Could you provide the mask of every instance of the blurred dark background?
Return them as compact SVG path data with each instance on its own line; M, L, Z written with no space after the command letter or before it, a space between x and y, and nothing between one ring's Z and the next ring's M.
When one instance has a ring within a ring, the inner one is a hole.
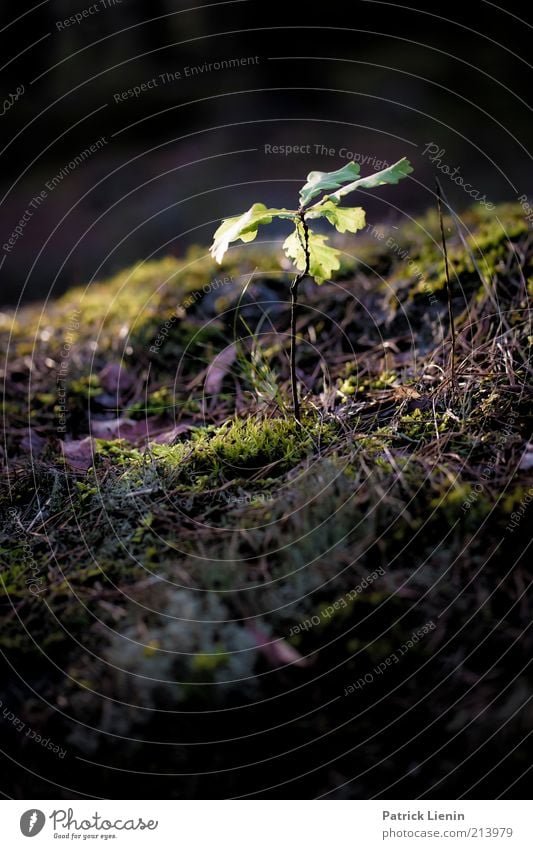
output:
M110 273L132 262L171 253L180 255L195 241L207 246L218 218L241 211L257 199L272 205L294 205L294 194L310 169L331 170L345 164L342 148L368 159L361 172L371 171L374 163L409 156L415 167L414 179L374 194L366 203L369 221L420 213L433 203L433 167L423 149L431 142L445 151L441 158L492 203L531 193L531 159L528 153L531 25L521 20L519 3L506 4L505 10L490 2L424 4L415 0L419 8L376 2L305 5L251 0L206 4L190 9L174 0L80 0L50 0L32 5L2 4L0 18L1 57L1 142L0 277L3 303L34 300ZM452 204L462 210L472 199L446 176L441 179ZM265 145L309 145L309 152L285 155L265 152ZM76 164L76 157L100 139L99 147ZM137 97L123 92L145 85ZM23 232L8 244L17 225ZM79 13L80 22L64 22ZM232 67L215 67L232 59ZM51 190L45 185L59 175Z

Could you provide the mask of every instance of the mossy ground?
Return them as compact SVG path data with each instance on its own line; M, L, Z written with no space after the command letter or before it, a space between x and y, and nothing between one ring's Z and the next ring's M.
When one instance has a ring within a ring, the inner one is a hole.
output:
M304 286L298 324L298 365L304 414L301 426L292 420L289 402L287 272L279 270L277 254L254 246L232 251L222 271L198 248L183 259L147 263L49 303L2 316L0 332L5 351L2 516L2 645L10 691L4 702L28 723L63 741L69 755L51 766L48 754L26 745L16 779L33 797L85 794L146 798L142 772L150 772L153 796L301 795L454 797L463 792L489 796L526 767L524 736L531 688L522 669L531 649L524 590L531 578L524 557L531 478L522 457L531 434L529 351L532 339L527 292L533 278L533 252L519 209L507 204L491 214L474 208L463 217L468 249L458 240L453 220L447 221L457 328L457 386L451 383L444 269L435 214L412 224L366 233L355 258L347 241L342 270L334 283ZM429 621L432 632L381 677L372 671ZM517 744L513 757L482 778L489 739L494 764ZM18 734L5 722L0 729L8 752L17 750ZM344 697L346 687L367 675L373 682Z

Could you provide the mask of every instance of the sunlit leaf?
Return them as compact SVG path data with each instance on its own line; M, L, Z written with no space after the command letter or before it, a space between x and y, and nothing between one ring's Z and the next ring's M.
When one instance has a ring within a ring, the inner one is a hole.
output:
M327 244L327 237L323 235L314 233L309 229L308 236L309 261L309 274L319 284L331 278L332 272L340 268L340 251ZM304 271L306 266L306 259L303 238L303 229L300 224L285 241L283 247L287 256L292 260L299 271Z
M354 233L365 227L366 221L364 208L358 207L340 207L331 200L327 200L310 208L306 216L307 219L324 217L341 233L350 232Z
M358 176L361 167L356 163L352 161L342 168L332 172L313 171L308 174L306 183L300 191L300 198L301 206L306 206L312 198L320 194L329 190L337 188L347 182L351 181Z
M268 208L263 203L255 203L248 211L239 216L232 217L224 220L215 232L210 252L214 259L220 264L228 248L230 243L239 239L244 242L249 242L255 239L259 225L271 223L273 217L294 219L296 213L291 210Z
M396 184L402 179L412 173L413 169L408 159L404 157L394 164L383 170L359 179L353 182L343 186L326 198L336 203L343 197L357 189L368 189L387 184Z

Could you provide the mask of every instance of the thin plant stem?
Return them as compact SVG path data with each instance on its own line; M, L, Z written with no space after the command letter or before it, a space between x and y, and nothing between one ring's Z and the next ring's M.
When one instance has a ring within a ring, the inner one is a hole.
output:
M296 421L301 424L300 409L296 371L296 328L298 287L301 281L308 275L310 264L308 227L302 210L299 210L298 216L301 226L298 230L305 256L305 267L293 280L290 287L291 301L290 351L290 371L294 416Z
M449 323L451 338L451 382L454 389L456 388L456 375L455 371L456 349L456 340L455 325L452 306L452 291L449 270L449 263L444 228L442 208L442 192L439 180L435 179L437 194L437 202L445 265L445 271L448 311Z

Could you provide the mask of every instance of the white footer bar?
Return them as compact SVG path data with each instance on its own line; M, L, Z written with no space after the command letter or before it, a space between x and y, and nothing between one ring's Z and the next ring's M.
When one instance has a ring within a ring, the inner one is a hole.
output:
M372 849L376 847L454 847L505 847L509 849L531 849L533 842L529 817L530 803L526 801L366 801L266 801L96 800L53 801L47 800L17 801L7 800L0 803L1 845L9 849L20 846L45 847L77 844L97 846L187 849L290 849L336 847L346 849Z

